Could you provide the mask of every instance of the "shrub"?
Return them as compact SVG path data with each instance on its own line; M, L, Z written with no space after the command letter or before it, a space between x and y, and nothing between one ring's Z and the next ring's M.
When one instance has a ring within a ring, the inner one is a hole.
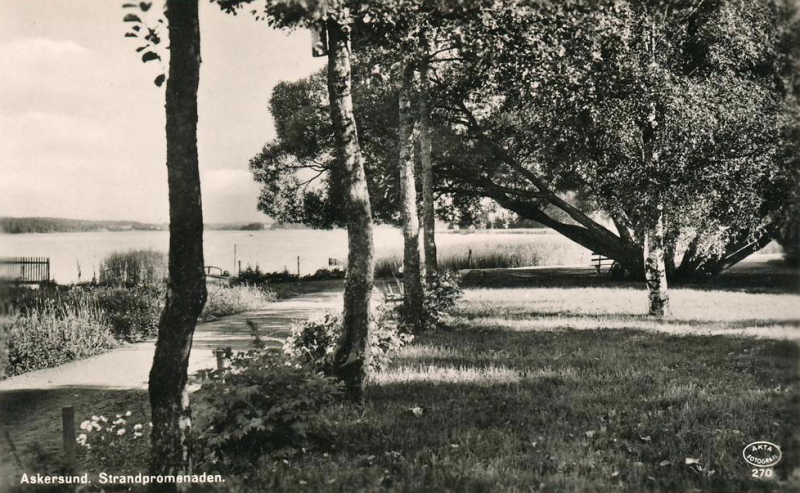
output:
M24 315L20 314L13 316L9 322L8 365L7 374L15 375L34 370L57 366L73 360L87 357L104 351L114 346L116 342L111 332L107 321L96 303L89 298L80 298L75 304L59 306L55 304L45 305Z
M133 250L126 252L115 252L105 258L100 264L100 283L116 286L156 286L162 284L167 275L167 259L164 253L151 250Z
M457 301L462 297L463 293L459 286L457 273L447 272L443 274L434 273L431 277L430 282L426 281L424 288L425 291L423 304L424 308L423 313L423 324L426 329L437 329L442 327L445 314L455 307Z
M97 468L102 471L113 471L117 473L136 473L146 467L150 452L149 437L152 425L145 418L134 420L130 410L123 414L117 414L113 421L101 415L96 415L82 422L79 427L80 431L76 438L79 453L91 468Z
M246 285L232 285L208 284L208 297L200 317L201 320L209 320L234 314L263 308L265 304L274 301L274 297L268 292L257 287Z
M346 271L338 268L328 269L324 268L322 269L318 269L314 274L302 276L301 280L306 281L320 281L327 280L344 279L346 275Z
M434 330L443 328L446 313L454 307L457 301L463 294L458 284L457 274L449 273L440 274L434 273L429 283L426 279L423 284L424 292L422 319L422 331ZM399 304L395 308L402 332L412 332L411 328L406 321L408 318L405 313L405 304Z
M284 344L284 353L310 366L316 370L329 373L331 369L331 359L337 342L342 332L342 315L331 313L325 313L321 316L297 323L292 327L291 332ZM413 336L399 331L388 309L381 307L373 313L371 331L371 352L370 369L377 371L385 369L390 361L392 354L413 340Z
M259 265L254 268L249 266L232 279L232 283L236 285L265 286L272 282L290 282L299 280L298 276L287 271L267 273L261 271Z
M137 342L155 336L158 330L158 323L164 300L164 284L156 286L135 286L127 288L113 287L97 287L89 291L96 299L110 326L115 338L129 342Z
M332 379L314 372L274 350L260 349L237 354L233 359L230 367L224 370L207 372L205 382L194 396L200 402L195 408L197 431L195 455L205 469L229 469L241 459L253 459L267 453L277 457L291 456L299 450L324 443L330 437L330 425L320 412L340 395L340 386Z

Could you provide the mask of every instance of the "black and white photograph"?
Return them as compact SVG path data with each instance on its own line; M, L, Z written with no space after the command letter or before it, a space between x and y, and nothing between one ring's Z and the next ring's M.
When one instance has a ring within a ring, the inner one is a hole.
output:
M727 493L800 491L800 0L0 0L0 422L0 492L522 493L527 492Z

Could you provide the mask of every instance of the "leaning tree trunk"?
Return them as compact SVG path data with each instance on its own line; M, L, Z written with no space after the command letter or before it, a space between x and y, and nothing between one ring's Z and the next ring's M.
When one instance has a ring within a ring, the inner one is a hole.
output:
M414 148L413 127L414 117L411 105L411 97L414 75L414 65L408 62L403 71L401 88L399 94L399 128L398 132L399 154L399 165L402 227L404 242L404 282L404 295L403 314L405 321L409 325L416 334L422 330L423 293L421 274L419 243L419 224L417 212L417 204L414 167Z
M651 226L646 229L644 236L644 264L645 276L649 292L649 307L648 314L652 316L661 317L669 316L670 312L665 259L665 247L663 214L660 210L658 216Z
M423 235L425 266L426 277L429 283L438 269L437 252L435 238L435 210L434 205L432 155L432 149L429 124L430 117L428 67L427 59L420 61L420 89L419 112L419 130L420 158L422 169L423 211Z
M203 267L203 224L197 146L197 94L200 64L200 39L197 1L168 0L166 14L169 25L170 54L169 75L166 90L166 124L167 158L170 218L169 270L165 306L160 318L155 354L149 378L149 392L152 414L152 432L151 473L156 474L177 474L188 471L188 434L191 424L188 396L186 389L188 364L196 322L206 300L206 284ZM175 484L154 484L153 490L175 490Z
M334 353L335 374L344 382L349 398L355 402L362 402L364 381L369 361L370 298L373 285L374 254L371 211L363 160L359 145L355 118L353 113L349 31L331 18L327 23L328 45L328 86L331 116L334 128L337 158L347 193L346 211L348 238L348 264L344 295L343 331Z

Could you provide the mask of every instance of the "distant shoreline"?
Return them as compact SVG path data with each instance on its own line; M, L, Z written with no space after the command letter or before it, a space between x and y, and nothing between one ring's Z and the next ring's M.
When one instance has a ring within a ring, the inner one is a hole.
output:
M0 217L0 234L32 234L75 233L144 232L149 231L160 232L169 231L168 223L145 223L134 221L108 220L87 220L45 217ZM310 230L314 229L300 224L289 224L273 222L232 222L230 223L210 223L204 224L204 231L258 231L281 230ZM554 232L548 228L505 228L476 229L472 228L452 229L437 226L437 233L454 234L470 234L478 232L490 232L498 234L545 234ZM379 225L376 227L395 227L390 225Z
M0 217L0 234L38 234L61 233L94 232L160 231L168 231L168 223L145 223L136 221L104 220L87 220L45 217ZM209 223L204 225L204 229L208 231L258 231L272 229L306 229L302 226L264 222L234 222L232 223Z

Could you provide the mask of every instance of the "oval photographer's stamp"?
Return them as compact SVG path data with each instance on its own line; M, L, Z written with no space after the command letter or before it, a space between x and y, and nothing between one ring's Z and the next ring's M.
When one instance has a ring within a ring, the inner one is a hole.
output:
M765 441L757 441L749 444L744 448L742 454L744 459L749 465L754 467L753 472L753 477L772 477L772 467L779 463L782 457L782 452L779 446L773 443Z

